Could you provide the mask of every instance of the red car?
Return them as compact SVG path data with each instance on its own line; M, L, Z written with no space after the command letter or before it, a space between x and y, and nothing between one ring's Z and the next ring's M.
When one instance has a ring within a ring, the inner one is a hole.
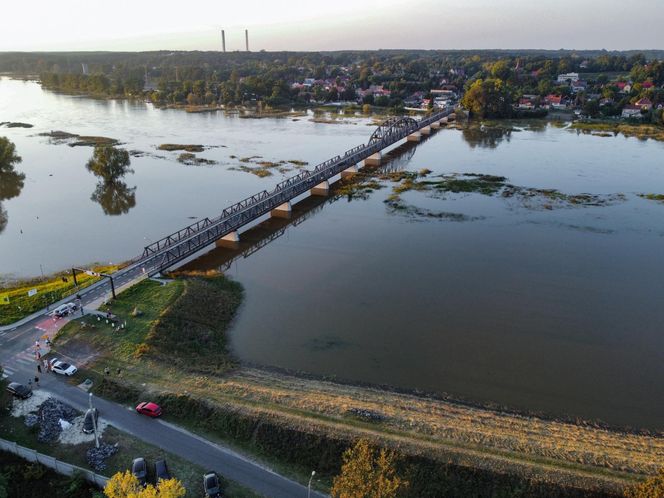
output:
M138 413L146 415L152 417L158 417L162 414L162 410L160 406L155 403L151 402L143 402L136 406L136 410Z

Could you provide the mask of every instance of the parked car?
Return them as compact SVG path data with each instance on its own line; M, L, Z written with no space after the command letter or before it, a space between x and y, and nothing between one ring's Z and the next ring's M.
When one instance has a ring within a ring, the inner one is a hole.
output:
M160 479L166 480L171 479L171 475L170 475L166 461L163 459L155 461L155 479L158 484Z
M77 368L73 365L54 358L55 359L50 360L51 370L56 373L63 375L70 376L74 375L77 371Z
M87 409L85 416L83 426L83 433L90 434L94 432L95 427L98 423L99 412L98 412L97 408Z
M77 306L74 302L70 302L59 306L52 312L52 316L59 318L66 316L72 313L77 310Z
M214 471L210 471L203 476L203 483L205 492L207 497L212 498L216 498L221 497L221 492L220 481L218 475Z
M158 417L162 414L162 410L160 406L155 403L151 402L143 402L136 406L136 410L138 413L146 415L152 417Z
M7 385L6 390L11 394L16 397L23 399L27 399L31 397L33 393L29 387L16 382L12 382Z
M141 485L145 486L147 483L147 465L145 459L141 457L134 459L132 463L131 472L137 479Z

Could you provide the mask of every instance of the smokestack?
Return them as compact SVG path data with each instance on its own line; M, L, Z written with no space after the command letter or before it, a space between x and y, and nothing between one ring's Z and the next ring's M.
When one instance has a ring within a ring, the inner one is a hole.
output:
M223 30L221 30L222 44L222 49L224 53L226 52L225 35L225 31Z
M248 33L248 29L245 29L245 37L246 47L246 51L249 52L249 44Z

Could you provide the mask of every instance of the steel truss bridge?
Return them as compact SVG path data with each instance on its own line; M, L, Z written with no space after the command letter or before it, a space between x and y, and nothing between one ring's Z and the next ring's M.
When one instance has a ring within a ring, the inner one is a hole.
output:
M388 119L375 130L367 144L359 145L316 166L311 170L306 170L277 184L273 190L260 192L224 209L218 217L202 219L175 232L145 247L142 255L134 260L130 266L121 271L154 275L190 257L221 238L238 230L278 207L307 192L318 185L423 128L441 120L454 112L454 108L449 108L416 121L410 117L393 117Z

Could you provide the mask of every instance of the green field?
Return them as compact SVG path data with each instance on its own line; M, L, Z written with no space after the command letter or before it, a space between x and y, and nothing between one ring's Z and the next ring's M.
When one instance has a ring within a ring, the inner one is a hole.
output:
M84 288L100 280L100 277L93 276L82 273L77 273L78 288L74 283L71 272L61 272L41 279L37 278L18 282L0 284L0 325L7 325L15 322L43 308L48 304L54 303L67 296L75 294L79 290ZM95 266L91 269L96 272L110 274L120 269L122 265L107 265L105 266ZM31 297L27 294L35 289L37 293Z

